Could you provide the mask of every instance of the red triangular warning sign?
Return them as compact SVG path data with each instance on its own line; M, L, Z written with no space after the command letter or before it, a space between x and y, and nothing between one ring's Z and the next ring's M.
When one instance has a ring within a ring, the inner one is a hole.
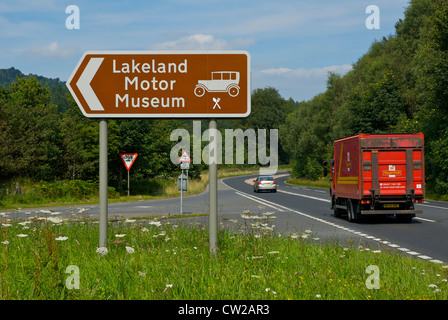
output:
M180 158L179 157L179 162L191 162L191 159L189 155L188 154L187 150L184 150Z
M128 171L129 171L135 160L138 155L139 154L133 153L119 153L120 157Z

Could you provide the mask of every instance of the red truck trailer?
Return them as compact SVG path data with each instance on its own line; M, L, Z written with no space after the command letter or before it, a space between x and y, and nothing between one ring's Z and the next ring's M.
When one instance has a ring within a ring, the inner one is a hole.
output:
M424 137L422 133L416 134L359 134L334 141L334 158L332 162L330 195L332 200L331 207L334 211L335 217L347 212L349 222L367 215L394 215L398 218L410 222L415 215L423 211L414 209L414 203L422 203L424 199L425 188L424 161Z

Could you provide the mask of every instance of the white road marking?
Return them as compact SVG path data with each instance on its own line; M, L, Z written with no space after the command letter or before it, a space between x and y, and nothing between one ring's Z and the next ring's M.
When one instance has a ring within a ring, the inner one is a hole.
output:
M278 189L277 192L280 192L289 194L302 197L308 198L325 202L331 203L332 202L328 199L324 199L312 196L304 195L291 192Z
M429 222L437 222L435 220L429 219L418 217L414 217L414 219L416 219Z
M431 205L423 204L419 204L419 206L423 206L435 208L446 210L448 210L448 209L447 207L443 207Z
M252 196L248 195L244 193L236 191L238 192L235 192L239 195L247 198L254 201L270 207L281 212L284 212L284 210L277 207L276 204L273 203L269 201Z

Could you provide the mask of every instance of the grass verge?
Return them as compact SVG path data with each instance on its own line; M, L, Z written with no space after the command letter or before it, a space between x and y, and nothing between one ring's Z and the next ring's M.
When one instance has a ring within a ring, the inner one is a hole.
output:
M330 187L330 183L328 179L323 177L317 180L310 180L310 179L295 177L297 178L294 178L290 177L286 179L286 183L303 186L311 187L315 187L329 189Z
M360 247L355 244L346 246L318 239L310 229L302 233L276 234L262 218L267 216L258 217L256 224L244 219L244 225L230 219L222 224L218 236L219 251L215 257L210 257L206 227L193 219L190 223L178 223L172 220L127 220L119 222L110 222L108 236L108 250L98 249L98 224L83 218L66 220L49 215L31 217L25 220L5 219L0 227L0 299L40 299L97 300L120 299L136 300L149 299L199 299L216 300L225 299L262 300L269 299L288 300L317 299L340 300L387 300L412 299L446 300L448 296L448 266L407 257L389 249ZM368 266L377 266L378 278L373 280ZM378 289L369 289L369 284L378 285Z

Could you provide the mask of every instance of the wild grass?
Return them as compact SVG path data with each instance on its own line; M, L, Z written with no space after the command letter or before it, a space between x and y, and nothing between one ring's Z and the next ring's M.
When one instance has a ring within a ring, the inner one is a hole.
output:
M218 254L210 255L207 228L200 220L174 220L166 219L109 221L107 250L98 248L98 223L79 214L66 219L51 214L34 216L23 219L3 217L0 233L0 299L75 299L94 300L121 299L135 300L150 299L202 299L211 300L232 299L255 300L274 299L282 300L323 299L333 300L422 299L448 299L448 266L411 258L387 249L362 247L321 239L311 230L287 234L276 234L274 224L275 218L271 213L257 214L244 212L240 220L226 220L220 225L218 237ZM366 285L371 275L365 271L371 265L377 266L379 271L379 289L369 289Z
M291 177L287 179L286 178L286 183L296 185L311 187L315 187L329 189L330 187L330 183L328 178L323 177L318 179L319 180L314 180L298 177Z

